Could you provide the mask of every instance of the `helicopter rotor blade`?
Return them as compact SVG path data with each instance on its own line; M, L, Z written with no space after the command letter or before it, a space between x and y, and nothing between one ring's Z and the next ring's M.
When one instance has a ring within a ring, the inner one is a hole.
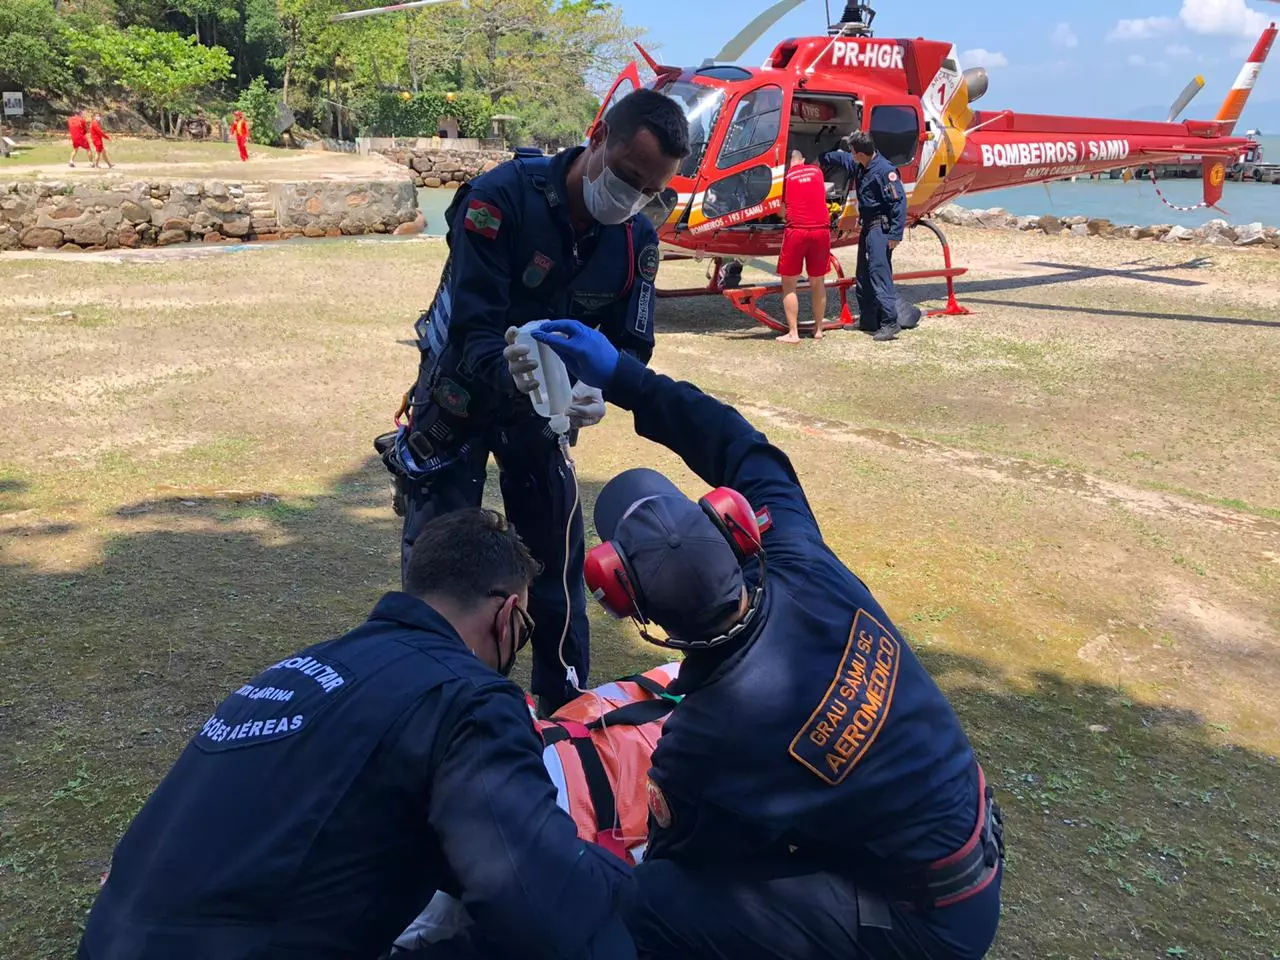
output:
M1166 122L1173 123L1186 108L1191 101L1205 86L1205 81L1202 75L1196 75L1188 84L1174 102L1169 111Z
M744 26L740 32L727 42L713 59L720 62L732 62L738 59L768 30L783 16L801 4L805 0L779 0Z
M386 6L371 8L332 15L328 18L328 22L337 22L401 11L415 9L440 3L453 2L453 0L412 0L412 2L399 3Z

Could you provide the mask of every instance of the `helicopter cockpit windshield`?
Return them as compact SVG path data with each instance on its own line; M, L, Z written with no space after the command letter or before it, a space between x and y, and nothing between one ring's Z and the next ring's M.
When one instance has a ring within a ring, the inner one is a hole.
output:
M685 80L676 80L659 88L660 92L673 99L681 105L689 125L690 143L690 153L682 162L677 175L692 178L697 176L700 164L715 127L718 116L725 99L725 92L723 88L704 85Z

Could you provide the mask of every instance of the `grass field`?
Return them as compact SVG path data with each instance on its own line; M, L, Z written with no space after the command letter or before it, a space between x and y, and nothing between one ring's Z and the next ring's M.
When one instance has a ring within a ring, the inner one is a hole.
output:
M974 268L959 289L975 316L931 318L890 345L848 332L788 347L719 300L663 301L654 366L733 401L792 456L829 543L868 583L953 700L1005 809L1009 850L1004 919L993 957L1038 960L1167 957L1260 960L1280 958L1280 655L1280 256L1251 252L955 230L956 257ZM268 662L359 623L381 593L398 585L398 535L386 473L371 451L417 367L410 328L434 290L444 245L419 239L270 245L237 253L201 250L117 258L37 254L0 257L0 601L4 687L0 695L0 957L27 960L68 956L118 835L216 702ZM697 492L700 484L664 450L634 437L629 416L615 408L577 447L587 510L602 481L626 465L657 465ZM593 614L593 682L665 659L626 628ZM937 253L922 230L898 251L901 270L932 264ZM699 267L663 268L664 284L697 281ZM942 288L917 284L904 289L936 306Z
M300 178L319 179L337 175L386 175L388 171L406 172L378 156L363 158L353 154L268 147L249 143L249 161L240 161L234 139L225 143L218 140L192 141L117 136L104 145L114 168L94 169L82 151L74 168L69 167L70 142L67 138L34 141L8 158L0 158L0 181L38 178L69 181L96 180L104 176L119 178L156 177L173 179L215 177L237 180L259 180Z

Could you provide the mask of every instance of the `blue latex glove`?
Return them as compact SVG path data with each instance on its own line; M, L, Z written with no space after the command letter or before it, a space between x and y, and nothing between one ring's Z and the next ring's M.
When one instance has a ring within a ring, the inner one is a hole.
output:
M561 358L571 376L591 386L603 389L607 387L616 369L619 355L616 347L600 332L590 328L575 320L554 320L544 322L541 327L532 332L533 338L551 347Z

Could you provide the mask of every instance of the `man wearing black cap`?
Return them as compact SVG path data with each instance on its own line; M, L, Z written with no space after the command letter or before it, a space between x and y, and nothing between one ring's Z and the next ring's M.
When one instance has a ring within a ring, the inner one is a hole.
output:
M747 499L747 511L720 510L715 492L698 505L652 470L630 470L604 486L594 514L608 577L588 565L588 580L610 604L625 595L648 640L687 653L671 692L685 696L665 724L649 773L650 838L627 919L641 958L752 958L841 957L964 960L985 956L997 929L1003 857L1002 826L974 753L949 703L869 591L826 545L789 459L734 410L692 386L654 373L575 321L554 321L534 335L561 354L572 375L604 390L606 400L633 412L638 434L672 449L710 486L730 488ZM506 352L513 370L525 361L514 342ZM667 637L653 637L646 625L659 625Z

